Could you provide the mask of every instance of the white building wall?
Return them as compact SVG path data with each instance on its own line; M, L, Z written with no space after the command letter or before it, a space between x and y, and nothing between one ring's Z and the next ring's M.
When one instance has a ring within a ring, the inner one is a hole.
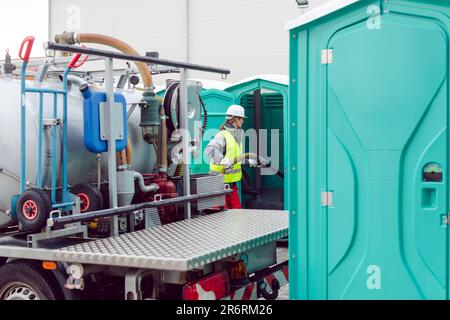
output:
M225 1L213 0L129 0L125 1L113 0L50 0L50 34L52 39L55 34L65 31L102 33L122 39L134 47L142 54L147 51L159 51L161 58L177 60L232 69L232 73L227 81L234 82L253 75L269 73L288 74L289 54L288 32L284 28L285 23L301 14L303 10L298 8L294 0L229 0ZM191 72L190 77L218 80L220 76L201 72ZM311 0L309 4L313 7L330 0ZM156 84L163 84L166 77L155 77Z

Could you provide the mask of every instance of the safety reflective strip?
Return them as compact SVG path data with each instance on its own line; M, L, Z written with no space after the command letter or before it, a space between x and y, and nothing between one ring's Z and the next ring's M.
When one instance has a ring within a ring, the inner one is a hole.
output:
M231 174L242 173L242 169L233 169L235 170L231 169L233 170L228 170L227 169L226 174ZM219 171L210 170L210 174L220 174L223 172Z
M215 174L224 174L225 178L224 179L225 183L232 183L240 181L242 178L242 164L238 163L234 164L229 170L225 171L222 165L217 165L211 162L210 169L210 173L214 175ZM242 154L242 145L239 145L231 133L225 130L221 131L221 132L224 137L226 141L226 153L225 158L231 160L236 158Z
M265 278L266 283L270 285L270 287L273 279L277 279L281 287L288 284L288 278L286 275L287 271L288 273L288 268L286 267L276 272Z
M287 268L283 268L283 269L282 271L285 277L287 282L289 282L289 269Z
M256 283L251 283L246 289L243 296L242 300L254 300L256 299L257 289L256 291L257 287L255 284Z
M247 286L243 288L239 289L232 293L230 295L228 300L256 300L257 298L257 286L254 284L256 283L252 283Z

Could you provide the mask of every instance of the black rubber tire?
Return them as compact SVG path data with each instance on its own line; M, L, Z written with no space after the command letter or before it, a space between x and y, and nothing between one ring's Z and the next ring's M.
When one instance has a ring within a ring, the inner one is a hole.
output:
M16 210L18 220L20 225L20 229L27 232L40 232L45 226L50 213L52 209L52 204L49 196L44 191L37 189L31 189L24 192L20 197L17 203ZM26 217L26 214L23 210L25 202L31 202L35 204L37 211L35 217L31 219Z
M38 263L22 261L16 261L0 267L0 300L5 300L7 292L3 292L10 285L17 283L22 283L29 287L37 296L35 297L41 300L60 300L62 296L60 288L56 280L51 273L40 268ZM24 300L27 296L30 300L38 300L36 299L31 299L34 296L30 294L28 296L24 294Z
M163 105L165 112L165 113L168 118L168 119L166 123L169 137L176 129L174 124L171 113L171 102L173 98L174 94L179 88L179 83L175 83L170 86L166 92L164 99ZM177 111L178 113L178 120L179 118L179 107Z
M88 184L84 183L76 185L71 189L71 193L79 197L82 202L81 208L82 208L81 212L83 213L95 211L103 209L103 197L99 189L95 186ZM84 207L85 204L83 200L84 196L88 198L88 202L87 207ZM83 197L80 196L83 195Z

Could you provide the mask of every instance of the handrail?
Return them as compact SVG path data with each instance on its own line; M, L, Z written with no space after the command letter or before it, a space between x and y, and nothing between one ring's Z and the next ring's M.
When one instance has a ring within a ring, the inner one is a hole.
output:
M224 69L188 63L174 61L141 56L130 55L111 51L69 45L54 43L56 42L48 42L44 44L44 49L49 50L62 51L67 52L84 54L103 57L108 58L113 58L121 60L134 61L152 64L162 65L186 69L208 72L221 74L224 75L228 75L232 72L228 69Z
M59 226L72 223L81 222L88 222L98 218L102 218L120 215L128 215L138 210L143 210L143 209L159 207L172 204L189 202L191 201L229 194L233 192L230 188L224 190L203 194L199 194L166 199L165 200L143 203L123 207L108 209L80 214L54 218L52 216L47 222L47 226Z

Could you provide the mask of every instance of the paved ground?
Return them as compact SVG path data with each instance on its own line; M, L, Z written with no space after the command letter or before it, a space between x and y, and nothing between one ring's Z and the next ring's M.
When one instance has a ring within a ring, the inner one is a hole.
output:
M282 262L288 260L288 249L286 248L278 248L277 251L277 258L278 262ZM288 285L286 286L285 286L280 289L279 296L277 300L289 300L289 285Z

